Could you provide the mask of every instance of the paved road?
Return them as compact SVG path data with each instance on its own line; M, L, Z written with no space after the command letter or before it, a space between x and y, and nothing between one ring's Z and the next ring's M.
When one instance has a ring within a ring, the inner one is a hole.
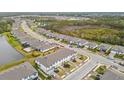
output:
M90 60L87 62L82 66L78 69L63 79L70 80L79 80L83 78L91 71L92 71L92 69L96 67L98 63L102 63L108 65L112 66L110 65L112 65L116 67L118 67L119 70L124 71L124 67L121 66L116 63L114 63L114 62L99 55L94 54L90 53L90 51L82 49L77 48L73 48L74 50L81 54L82 54L86 55L90 57Z
M82 66L78 69L73 72L63 79L68 80L79 80L86 76L91 70L92 72L92 68L93 69L97 66L97 62L91 59Z
M24 30L28 35L32 36L32 37L42 41L43 40L47 40L45 37L38 34L32 31L27 24L26 21L22 21L22 24L21 25Z
M73 50L79 53L80 54L82 54L87 56L91 59L87 60L89 61L87 62L78 69L70 74L66 77L63 79L70 80L79 80L83 78L91 71L92 71L93 68L97 66L98 63L102 63L108 65L113 65L117 67L118 67L119 70L124 71L124 67L121 66L116 63L115 63L111 60L99 55L95 54L94 54L88 50L84 49L76 48L71 48L67 45L59 42L52 39L48 39L45 37L36 33L37 32L33 32L27 25L25 21L23 21L22 24L22 26L25 32L28 32L26 33L33 37L40 40L45 40L50 42L57 43L64 46L65 47Z

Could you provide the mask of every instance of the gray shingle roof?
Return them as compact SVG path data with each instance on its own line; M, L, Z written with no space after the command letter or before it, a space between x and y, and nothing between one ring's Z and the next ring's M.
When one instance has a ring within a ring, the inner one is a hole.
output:
M36 32L40 34L43 34L49 37L52 37L58 39L63 39L67 41L68 42L76 43L77 44L78 42L82 42L79 44L83 43L86 43L87 41L88 40L81 39L74 37L70 36L57 33L52 33L51 31L43 29L44 28L38 28L38 30Z
M116 51L119 52L124 53L124 47L120 46L114 46L112 49L112 51Z
M72 50L66 49L67 48L63 48L61 49L60 49L54 53L48 55L44 57L39 57L35 60L37 61L41 64L45 66L45 67L49 67L53 65L58 61L62 60L62 59L67 57L73 54L74 54L76 53Z
M117 72L115 72L111 70L107 70L103 75L101 78L101 80L124 80L124 74L121 74Z
M93 42L89 42L86 44L85 45L91 48L95 47L99 44L97 44Z
M48 42L40 41L28 35L24 32L22 31L18 31L18 29L16 30L12 30L12 34L16 37L18 38L16 39L20 39L19 40L22 44L25 43L29 44L30 46L36 49L38 49L42 51L49 50L47 49L53 48L58 46L56 44L52 44ZM46 30L42 29L43 32L46 32ZM18 27L17 26L17 28L18 28Z
M100 50L107 50L111 48L111 46L107 44L103 44L103 43L97 46L99 47L96 47Z
M20 80L29 76L37 72L31 65L30 63L26 62L24 63L23 63L19 65L9 69L6 71L0 73L0 80Z

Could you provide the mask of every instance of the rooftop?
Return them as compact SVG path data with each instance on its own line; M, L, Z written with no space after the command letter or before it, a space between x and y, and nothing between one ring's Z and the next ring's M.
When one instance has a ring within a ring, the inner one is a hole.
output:
M123 52L124 54L124 47L120 46L116 46L118 45L115 46L111 49L114 51Z
M82 43L83 44L89 41L82 39L81 39L74 37L70 36L57 33L53 33L50 31L42 28L38 28L38 30L36 32L40 34L45 34L46 36L53 37L57 39L63 39L67 41L67 42L71 42L70 41L74 43L80 43L81 44Z
M31 63L26 62L24 63L23 63L19 65L9 69L6 71L0 73L0 80L20 80L29 76L37 72L30 64Z
M107 70L101 78L101 80L124 80L124 74L120 73L116 71L111 70Z
M13 30L12 32L14 36L18 38L21 43L26 43L30 45L31 47L42 50L42 51L55 47L57 47L57 45L53 43L50 43L46 41L41 41L34 38L26 34L25 32L21 31ZM42 31L45 31L43 28Z
M84 45L91 47L97 47L95 46L99 45L93 42L88 42L88 43Z
M103 43L99 45L98 44L98 49L100 49L107 50L111 48L111 46L107 44L103 44Z
M39 57L36 59L39 63L40 61L40 64L44 65L45 67L49 67L56 63L57 61L62 60L62 59L67 57L73 54L74 54L76 53L72 50L66 49L67 48L64 48L60 49L54 53L48 55L44 57Z

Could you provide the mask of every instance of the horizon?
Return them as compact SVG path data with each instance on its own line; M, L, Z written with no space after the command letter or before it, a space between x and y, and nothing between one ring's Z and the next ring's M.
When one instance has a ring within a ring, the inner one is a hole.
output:
M0 12L0 16L4 16L2 17L7 16L14 16L27 15L37 15L44 16L42 15L46 16L44 15L55 16L75 16L76 17L81 16L79 17L84 16L124 16L124 12Z

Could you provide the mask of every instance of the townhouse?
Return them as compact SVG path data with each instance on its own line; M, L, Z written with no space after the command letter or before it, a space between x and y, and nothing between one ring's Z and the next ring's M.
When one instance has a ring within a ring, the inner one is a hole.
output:
M96 43L92 42L87 42L89 43L85 44L85 47L90 49L94 49L97 48L98 45Z
M124 54L124 47L120 46L117 46L117 45L113 47L112 46L111 53L120 54Z
M111 46L107 44L103 44L103 43L99 45L98 45L97 49L100 51L107 52L111 49Z
M60 49L55 52L44 57L40 57L36 58L35 62L39 67L39 68L45 72L45 73L50 74L54 71L54 67L55 68L62 64L66 61L68 61L74 58L75 58L76 54L77 53L72 50L64 48L63 48L61 49Z
M12 30L11 33L23 46L24 48L31 47L36 50L38 50L42 52L45 52L58 47L58 45L53 43L50 43L46 41L41 41L34 38L28 35L24 32L22 31L18 31L18 27L17 25L16 30Z
M26 62L23 63L19 65L6 70L6 71L1 72L0 75L0 80L37 80L38 78L38 72L34 69L30 63Z

